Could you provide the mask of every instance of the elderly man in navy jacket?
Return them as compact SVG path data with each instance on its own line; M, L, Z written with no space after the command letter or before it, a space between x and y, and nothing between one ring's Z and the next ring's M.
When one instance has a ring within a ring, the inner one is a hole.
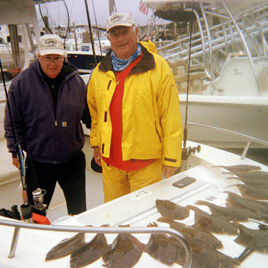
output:
M32 193L37 187L45 190L44 203L49 206L57 181L64 192L69 214L77 214L86 210L85 191L85 156L82 150L84 143L84 134L82 129L81 120L89 129L91 124L90 114L86 101L86 86L75 67L64 61L64 51L63 40L56 35L47 34L41 37L38 43L38 58L29 67L14 78L9 90L9 98L13 121L18 142L26 154L26 182L28 197L32 203ZM10 117L6 107L5 120L5 135L9 151L12 155L13 165L20 168L16 153Z

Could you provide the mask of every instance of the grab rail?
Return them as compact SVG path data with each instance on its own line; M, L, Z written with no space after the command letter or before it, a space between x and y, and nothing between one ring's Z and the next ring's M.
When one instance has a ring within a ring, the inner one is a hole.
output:
M241 159L243 160L245 158L249 148L252 142L255 142L268 148L268 142L262 140L248 135L239 133L234 131L224 129L212 126L201 124L189 122L187 122L187 129L189 126L193 126L211 129L221 133L231 134L230 135L242 138L247 140L246 144L241 155ZM185 122L182 123L185 124Z
M129 233L142 234L146 233L153 234L169 234L179 240L182 244L185 250L186 254L186 259L183 268L190 268L192 260L192 255L191 248L189 244L182 234L175 230L170 228L164 227L145 227L147 228L139 227L119 227L115 228L105 227L88 227L62 226L42 225L32 224L21 222L6 220L0 220L0 225L10 226L15 227L10 252L8 257L12 259L15 255L16 248L19 236L20 228L21 228L50 231L69 232L81 232L88 233L111 234L117 233L124 234Z

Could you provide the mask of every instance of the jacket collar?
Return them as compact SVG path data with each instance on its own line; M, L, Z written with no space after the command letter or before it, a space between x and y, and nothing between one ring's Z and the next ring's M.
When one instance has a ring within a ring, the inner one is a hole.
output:
M143 73L154 69L155 67L155 62L154 57L145 47L141 45L142 47L142 57L141 59L136 66L132 69L130 74L141 73ZM111 51L109 51L102 61L99 66L99 70L103 72L112 71L113 71L113 69L111 57Z

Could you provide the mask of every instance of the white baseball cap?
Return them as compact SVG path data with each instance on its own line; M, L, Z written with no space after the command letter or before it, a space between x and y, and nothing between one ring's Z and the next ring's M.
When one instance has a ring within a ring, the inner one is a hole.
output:
M52 34L46 34L39 38L38 46L39 54L42 56L50 54L55 54L64 56L64 46L63 41L58 35Z
M118 26L125 26L129 27L135 25L135 23L131 16L127 13L116 13L108 17L106 25L107 27L107 32L112 28Z

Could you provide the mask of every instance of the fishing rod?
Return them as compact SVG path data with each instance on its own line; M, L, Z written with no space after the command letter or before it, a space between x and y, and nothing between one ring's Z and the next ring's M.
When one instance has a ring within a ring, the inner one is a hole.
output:
M22 186L22 193L23 205L21 205L21 211L23 218L24 221L31 223L33 222L33 218L32 207L29 203L26 184L25 183L25 173L26 175L25 169L24 158L21 147L17 140L17 137L12 116L11 109L6 86L3 68L2 65L1 58L0 60L0 66L3 83L5 93L6 97L8 111L10 118L11 125L13 137L17 155L17 158L20 165L19 170L20 168L20 174ZM44 214L44 211L47 205L43 204L43 200L44 190L37 188L37 189L33 191L33 196L34 204L33 208L41 212L41 215Z
M200 152L201 148L201 147L199 144L198 146L193 148L191 147L187 147L188 133L188 101L189 95L190 75L190 67L191 55L192 41L193 21L194 0L193 0L191 5L190 24L190 39L189 50L188 69L187 87L186 100L186 104L185 121L185 125L183 135L183 140L182 159L184 161L186 161L190 155L191 154L197 152L195 151ZM182 170L181 171L185 170L187 168L182 166Z
M92 30L91 23L90 19L88 6L87 1L88 0L85 0L85 4L87 17L89 29L91 43L92 45L92 50L94 59L95 67L97 64L97 60L95 51L95 47L94 43Z
M98 27L97 19L96 15L95 8L93 0L91 0L92 2L93 9L95 20L96 25L97 29L98 42L99 44L100 52L101 56L103 56L102 47L100 39L100 35L99 33L100 31Z

